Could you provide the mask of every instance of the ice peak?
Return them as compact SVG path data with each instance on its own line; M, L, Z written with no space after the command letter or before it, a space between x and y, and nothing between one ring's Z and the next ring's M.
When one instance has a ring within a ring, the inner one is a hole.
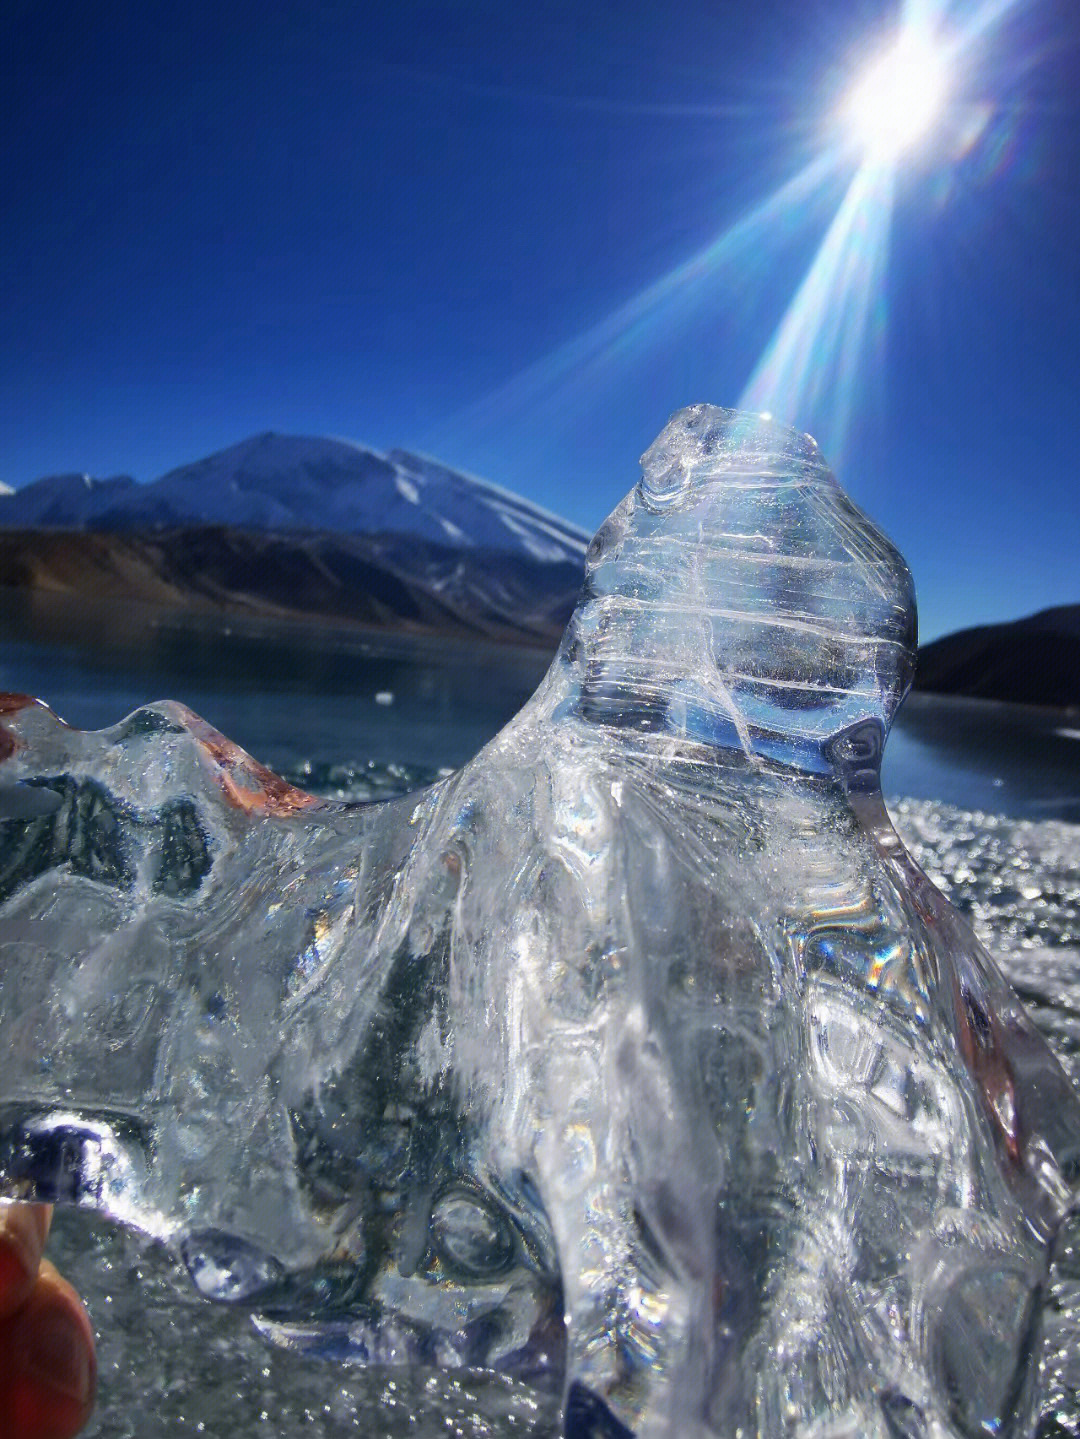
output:
M745 413L707 404L696 404L674 412L665 428L641 458L642 476L640 488L643 500L651 507L666 507L688 494L701 478L727 476L734 481L761 485L775 479L806 483L816 478L835 484L814 439L773 421L768 416Z
M915 606L910 573L896 549L841 490L813 441L765 418L699 404L677 413L642 459L642 479L599 531L588 551L584 593L563 650L581 692L582 709L594 719L768 753L779 744L814 769L836 735L872 720L883 734L910 683L914 664Z

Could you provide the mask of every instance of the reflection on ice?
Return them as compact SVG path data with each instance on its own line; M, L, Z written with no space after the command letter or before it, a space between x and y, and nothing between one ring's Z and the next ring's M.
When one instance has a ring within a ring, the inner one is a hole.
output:
M261 1332L293 1351L369 1364L485 1368L561 1394L566 1434L970 1436L1029 1428L1044 1279L1051 1246L1078 1180L1080 1103L984 950L901 847L881 804L877 778L883 739L912 674L915 609L903 560L839 490L813 445L772 424L701 406L677 414L644 459L644 477L593 540L581 599L551 672L529 704L470 765L421 794L359 807L319 801L285 784L177 704L151 705L110 730L82 734L25 698L0 699L4 823L0 831L0 1182L4 1194L91 1207L166 1241L202 1295L252 1311Z

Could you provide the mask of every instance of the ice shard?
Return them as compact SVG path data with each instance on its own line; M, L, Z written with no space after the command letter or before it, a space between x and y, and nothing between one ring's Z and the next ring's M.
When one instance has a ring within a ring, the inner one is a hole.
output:
M592 541L581 600L546 680L520 714L463 770L419 795L361 807L326 803L290 788L177 704L150 705L105 732L78 733L25 697L0 701L0 1193L93 1207L170 1244L203 1295L247 1308L276 1342L357 1362L489 1367L561 1390L567 1436L968 1436L1030 1432L1043 1285L1056 1232L1075 1195L1080 1157L1080 1101L969 927L906 855L882 806L877 773L886 731L912 677L916 610L902 557L840 490L812 441L757 418L699 405L676 415L644 458L642 479Z

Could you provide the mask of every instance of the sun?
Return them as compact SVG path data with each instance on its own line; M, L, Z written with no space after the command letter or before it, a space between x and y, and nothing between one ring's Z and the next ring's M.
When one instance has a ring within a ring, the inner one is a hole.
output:
M947 91L948 69L944 52L930 37L906 30L893 45L873 62L848 96L840 118L869 161L879 164L892 162L929 131L942 110Z

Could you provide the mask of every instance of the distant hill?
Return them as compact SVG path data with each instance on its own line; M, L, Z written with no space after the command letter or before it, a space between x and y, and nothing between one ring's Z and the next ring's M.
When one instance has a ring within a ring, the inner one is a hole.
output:
M1033 705L1080 707L1080 605L1055 607L1014 622L964 629L920 647L915 684L919 690Z
M140 485L128 476L100 480L84 475L50 476L0 497L0 585L236 613L312 616L417 632L473 634L549 645L565 626L580 586L587 534L506 490L399 449L384 455L348 442L267 433Z

